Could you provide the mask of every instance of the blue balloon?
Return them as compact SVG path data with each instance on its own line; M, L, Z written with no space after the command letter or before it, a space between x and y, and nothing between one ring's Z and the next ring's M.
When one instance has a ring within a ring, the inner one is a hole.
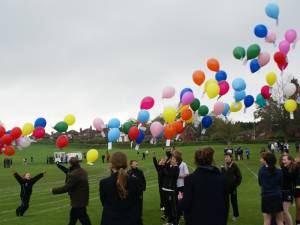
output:
M260 108L262 108L266 106L266 101L264 97L260 94L258 94L256 98L256 102Z
M234 96L235 101L238 102L243 100L246 96L246 92L244 91L235 91Z
M260 68L260 67L259 63L257 59L253 59L252 61L251 59L250 65L250 69L252 73L253 73L257 72Z
M227 79L227 73L224 71L221 70L219 71L215 74L215 78L218 82L223 81Z
M180 94L180 99L182 99L182 97L185 93L190 92L194 93L193 92L192 89L188 88L184 88L184 90L183 88Z
M224 111L222 113L223 116L227 116L230 110L230 105L228 103L224 103Z
M140 112L139 110L138 117L138 121L141 123L145 123L149 120L150 116L149 112L146 110L141 110Z
M108 124L108 128L119 128L120 126L120 120L116 118L112 118L114 119L109 120Z
M47 124L47 123L46 119L45 119L41 117L37 119L36 120L34 124L34 127L37 128L37 127L41 127L45 128Z
M267 36L268 32L268 30L266 26L262 24L259 24L255 26L254 30L254 34L259 38L265 38Z
M279 16L279 6L277 4L273 3L270 3L266 6L265 11L268 17L269 16L271 18L278 20Z
M244 80L245 79L240 78L236 78L232 83L232 86L235 91L242 91L246 89L246 84Z
M247 95L244 99L244 104L246 108L247 108L253 105L254 101L254 97L251 95Z
M136 140L137 145L138 144L141 144L143 141L145 137L144 131L140 129L139 132L139 134Z
M11 134L11 130L7 130L6 133L8 135L10 135Z
M210 127L211 126L213 121L211 116L204 116L201 122L204 129L205 128L206 129Z
M117 128L112 128L108 133L108 138L109 142L114 142L118 140L120 136L120 130Z

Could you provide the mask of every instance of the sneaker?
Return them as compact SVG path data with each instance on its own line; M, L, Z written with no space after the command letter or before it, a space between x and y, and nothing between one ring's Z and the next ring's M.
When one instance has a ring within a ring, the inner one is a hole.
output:
M159 209L162 211L164 211L166 209L163 207Z
M236 222L237 221L237 217L232 217L232 221Z
M165 221L167 219L165 215L163 215L160 217L162 218L160 219Z

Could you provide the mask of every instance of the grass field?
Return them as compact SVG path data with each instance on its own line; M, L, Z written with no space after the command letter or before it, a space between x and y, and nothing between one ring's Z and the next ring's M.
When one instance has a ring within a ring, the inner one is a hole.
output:
M56 165L46 165L46 155L52 155L55 150L53 146L38 145L37 144L23 151L18 151L14 157L14 167L11 169L3 169L3 161L4 155L0 156L1 161L0 176L0 225L41 225L60 225L67 224L68 220L69 206L69 199L67 194L63 195L53 196L50 192L51 187L63 185L65 177L63 173L57 169ZM252 225L262 224L262 217L260 211L260 203L259 188L256 175L259 167L259 151L263 145L247 145L251 150L251 159L238 162L242 172L243 180L241 185L238 190L240 212L241 216L237 222L229 222L229 224ZM158 225L163 223L160 219L159 201L156 172L152 163L151 152L155 151L158 156L163 155L162 148L149 148L149 157L144 161L138 159L147 179L147 189L144 195L144 225ZM29 209L23 218L15 217L15 209L20 204L19 193L20 188L12 175L13 169L15 170L22 174L23 172L28 171L34 175L44 170L48 171L46 176L35 185ZM99 180L109 174L109 165L100 163L100 159L94 166L90 166L83 163L83 167L87 169L89 173L90 189L90 202L88 210L90 216L93 224L100 224L100 220L102 209L99 198L98 187ZM194 152L197 147L190 147L180 147L184 155L184 161L187 161L191 171L194 169L193 159ZM216 165L221 165L223 158L223 145L213 145L216 151ZM22 158L27 157L29 160L30 156L34 156L34 163L25 168L22 163ZM127 153L130 159L136 159L137 157L135 150L121 150ZM86 151L86 149L78 149L70 147L65 151ZM291 211L294 213L295 209L294 206ZM106 149L102 149L102 154ZM217 202L211 204L218 204Z

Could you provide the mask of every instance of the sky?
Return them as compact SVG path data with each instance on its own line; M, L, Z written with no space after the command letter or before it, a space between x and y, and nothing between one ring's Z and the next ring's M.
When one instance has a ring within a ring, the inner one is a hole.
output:
M141 99L146 96L153 96L156 101L155 107L149 111L152 118L160 114L165 106L177 104L180 90L190 86L202 103L211 106L218 100L210 100L206 97L202 97L203 88L195 85L192 80L193 70L200 69L205 71L207 78L213 78L214 74L207 69L206 64L207 59L213 57L220 61L221 69L227 72L229 82L238 77L244 78L247 83L247 94L257 95L265 82L265 74L271 70L281 74L273 62L264 67L257 73L251 74L248 67L232 57L232 49L237 46L247 47L253 43L258 43L263 50L273 54L276 50L273 45L255 37L253 33L254 26L261 23L267 25L268 29L277 33L278 42L283 39L285 30L293 28L300 32L300 23L299 16L300 0L272 0L280 5L280 19L278 28L273 20L265 16L264 9L269 0L211 0L207 1L201 0L131 0L127 1L105 0L64 0L34 0L20 1L2 0L0 4L0 91L1 95L0 118L7 128L21 126L26 122L34 122L37 117L46 117L49 127L62 120L66 114L73 113L78 120L73 128L88 127L92 124L93 119L97 117L103 118L105 122L114 117L118 118L123 122L129 118L137 116ZM289 53L289 67L283 76L291 74L299 78L300 45ZM253 107L244 114L243 112L231 114L230 118L234 120L253 121ZM172 100L162 100L161 93L164 86L175 86L177 93ZM233 94L231 91L222 101L229 103L233 101Z

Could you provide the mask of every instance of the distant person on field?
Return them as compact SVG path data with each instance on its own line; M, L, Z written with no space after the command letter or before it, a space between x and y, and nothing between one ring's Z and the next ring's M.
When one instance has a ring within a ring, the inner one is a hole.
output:
M144 151L142 154L142 160L145 160L146 158L146 153Z
M250 149L248 148L247 147L245 151L247 160L251 159L250 158Z
M101 157L103 165L105 162L105 157L104 153Z
M110 155L108 151L106 151L106 162L109 163L110 159Z

